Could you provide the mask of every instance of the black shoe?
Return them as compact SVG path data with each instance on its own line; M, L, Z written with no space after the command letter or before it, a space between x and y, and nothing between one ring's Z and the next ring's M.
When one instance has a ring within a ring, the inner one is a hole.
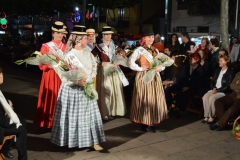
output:
M11 159L15 157L8 151L2 151L2 153L4 156L5 157Z
M223 131L224 129L219 126L219 127L214 130L216 131Z
M220 127L217 123L215 123L210 125L209 124L209 128L212 130L215 130Z
M154 126L147 126L146 128L147 132L155 133L156 131Z
M147 126L142 124L141 125L141 130L145 132L148 132L146 128L147 128Z

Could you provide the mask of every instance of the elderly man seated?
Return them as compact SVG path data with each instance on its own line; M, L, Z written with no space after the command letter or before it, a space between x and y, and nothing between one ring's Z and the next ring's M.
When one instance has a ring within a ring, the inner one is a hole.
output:
M0 144L2 144L4 136L15 135L16 135L16 147L18 151L18 160L27 160L27 154L26 143L27 135L26 124L25 120L24 120L13 111L13 106L11 101L7 101L1 91L0 92ZM8 151L11 149L13 142L12 140L7 140L3 146L1 152L5 157L9 158L13 158L13 155ZM4 83L3 82L3 76L2 69L0 66L0 84Z
M224 129L227 125L228 121L237 117L240 111L240 72L238 72L235 77L230 86L233 91L232 93L225 96L216 100L215 103L216 114L218 118L218 122L217 122L214 124L210 125L210 129L213 130L220 131Z

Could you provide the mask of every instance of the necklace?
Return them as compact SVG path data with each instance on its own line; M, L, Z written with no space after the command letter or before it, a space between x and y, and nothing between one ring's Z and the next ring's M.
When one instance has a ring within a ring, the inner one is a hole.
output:
M154 54L156 51L155 50L146 46L143 47L145 48L148 52L149 50L152 55L154 58Z

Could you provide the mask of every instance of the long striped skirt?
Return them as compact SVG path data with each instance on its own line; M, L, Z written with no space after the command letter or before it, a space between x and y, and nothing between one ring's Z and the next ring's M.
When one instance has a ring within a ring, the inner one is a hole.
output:
M54 119L51 136L51 142L59 146L68 146L69 148L76 147L82 148L85 147L89 147L95 144L99 144L101 142L105 141L105 138L102 121L99 109L96 100L93 100L86 97L82 88L82 87L76 85L71 87L66 85L62 84L59 91L57 102L56 111L54 117Z
M163 120L168 118L166 101L165 100L164 90L162 84L161 78L157 73L152 82L146 83L142 81L142 77L145 75L146 71L142 72L138 72L136 76L132 101L131 110L130 120L134 123L149 125L159 124Z

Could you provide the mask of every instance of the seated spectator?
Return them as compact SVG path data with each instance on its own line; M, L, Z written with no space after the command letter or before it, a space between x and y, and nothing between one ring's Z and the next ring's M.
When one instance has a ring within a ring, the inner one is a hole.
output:
M205 51L205 50L200 49L200 51L199 49L197 53L200 55L201 58L200 65L204 66L203 67L203 69L206 75L209 76L210 75L210 71L208 70L210 70L210 66L208 60L208 56Z
M26 123L24 119L23 119L13 111L13 106L12 102L8 100L8 103L1 91L0 92L0 140L0 144L3 140L4 136L15 135L16 135L16 147L18 151L18 160L27 160L27 153L26 142L27 138ZM9 151L13 144L13 140L9 140L7 141L6 141L1 151L4 155L4 156L9 158L13 158L13 156ZM0 66L0 84L4 83L3 82L3 76L2 69Z
M217 64L216 62L214 68L213 72L214 70L213 74L215 71L216 70L220 68L222 67L219 67L219 60L220 56L228 55L227 56L230 54L224 49L220 49L222 50L219 50L218 55L217 61L218 59ZM229 56L230 57L229 68L231 68L230 64L231 60L231 57ZM210 75L213 76L213 75L214 74Z
M161 39L159 34L156 34L154 37L154 47L160 51L158 52L162 52L163 54L164 50L164 45L161 41Z
M214 122L215 110L215 106L214 104L216 100L226 95L227 94L231 93L230 85L234 77L234 71L230 68L228 68L229 63L230 61L230 57L226 55L224 56L220 56L219 62L219 66L220 68L215 71L214 76L211 83L211 90L206 93L203 97L204 117L205 117L202 121L202 123L206 123L210 124Z
M173 102L171 93L180 91L182 89L183 85L186 80L186 77L187 73L185 67L184 69L184 65L185 57L177 55L174 55L172 58L174 59L175 63L178 66L171 66L171 73L172 77L167 80L163 81L164 88L166 101L167 105L170 110L172 102L172 100Z
M209 54L209 58L208 56L210 62L212 73L214 73L215 68L217 61L218 63L218 59L219 49L220 51L219 46L219 41L216 39L211 39L210 41L210 45L209 45L212 50L211 49L211 54Z
M201 59L198 53L193 53L189 55L190 59L189 60L189 66L188 64L185 68L186 70L186 74L187 74L185 78L186 79L184 83L181 87L181 91L177 93L176 98L176 107L182 111L186 111L185 110L189 101L189 98L195 95L199 95L201 96L205 93L207 89L207 85L206 78L203 68L200 64L200 59Z
M239 115L240 109L240 72L238 72L230 85L230 88L234 91L230 94L226 95L223 97L216 100L215 103L216 115L219 121L214 124L210 125L210 129L213 130L220 131L224 129L226 127L229 120L234 119Z
M198 53L199 50L204 50L204 52L208 55L210 53L209 46L209 42L208 38L202 38L201 44L199 44L198 49L194 52L197 53Z
M164 54L165 54L170 57L172 56L171 52L170 47L166 46L164 49Z

